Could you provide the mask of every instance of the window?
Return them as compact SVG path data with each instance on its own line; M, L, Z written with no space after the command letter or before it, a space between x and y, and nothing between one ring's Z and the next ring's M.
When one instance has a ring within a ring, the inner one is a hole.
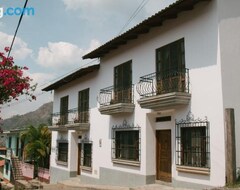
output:
M205 127L198 127L190 128L192 127L181 128L181 145L182 153L181 164L187 166L206 167L207 164L206 159L206 131Z
M186 73L185 64L185 56L184 43L184 39L181 39L174 42L164 46L156 50L156 66L157 82L157 86L158 94L160 94L166 92L181 91L185 91L185 71Z
M116 135L115 140L115 158L118 159L128 160L135 161L139 161L139 131L135 130L130 130L132 131L116 131L115 134Z
M125 119L121 125L114 125L112 128L112 161L113 163L129 165L136 166L140 166L140 162L141 154L140 150L141 140L141 135L140 131L141 131L139 126L134 126L134 124L128 124L126 120Z
M91 168L92 166L92 143L84 142L83 145L83 153L82 166Z
M83 90L79 92L78 99L78 122L81 123L88 123L89 121L89 88L84 90Z
M60 121L59 121L60 123L58 124L63 125L64 125L68 123L68 96L64 96L66 97L61 98L60 103Z
M177 157L176 160L177 162L176 165L196 167L207 168L211 167L210 166L210 162L209 160L210 154L209 139L208 124L209 126L208 121L182 121L178 123L176 123L176 142L177 140L176 153Z
M114 100L112 100L116 103L131 103L132 101L132 61L129 61L127 62L115 67L114 70Z
M11 148L12 141L12 137L8 137L8 148Z
M19 148L19 137L17 137L16 142L16 157L17 155L20 159ZM21 151L21 150L20 149L20 151Z
M8 161L7 160L5 165L6 167L6 171L5 172L7 176L9 173L10 166L10 162Z
M68 142L59 142L58 145L58 161L64 162L68 162Z

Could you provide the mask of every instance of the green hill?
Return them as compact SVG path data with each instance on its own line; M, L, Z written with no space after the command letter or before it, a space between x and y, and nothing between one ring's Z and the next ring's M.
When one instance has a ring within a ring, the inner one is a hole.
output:
M51 124L51 116L53 107L53 103L51 102L50 102L43 105L36 110L25 114L23 115L17 115L5 120L1 121L1 126L2 130L9 130L13 129L22 128L26 127L30 125L37 126L40 124L52 125Z

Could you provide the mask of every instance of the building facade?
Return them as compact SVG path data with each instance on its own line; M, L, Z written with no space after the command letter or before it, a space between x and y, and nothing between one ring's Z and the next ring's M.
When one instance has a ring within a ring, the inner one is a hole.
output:
M15 130L6 131L2 132L5 137L5 143L6 151L1 154L0 153L0 158L4 160L3 175L3 180L11 181L13 177L12 168L13 167L12 162L12 157L16 157L20 159L22 158L23 152L23 145L21 142L20 138L20 134L22 131L22 129L13 129Z
M53 125L49 127L52 131L51 178L52 183L77 176L84 182L88 183L130 186L135 186L152 183L156 180L171 182L177 186L203 187L208 186L224 186L226 174L225 141L225 125L224 112L226 108L233 108L236 116L240 114L240 107L238 99L240 92L240 88L237 83L240 66L237 62L240 57L240 36L238 32L240 28L239 0L191 0L187 1L179 0L170 6L149 18L130 30L106 43L82 58L87 59L100 58L100 64L83 68L50 85L43 90L54 90L53 119ZM240 119L235 117L236 150L240 149L239 131ZM236 165L240 168L240 152L236 152Z

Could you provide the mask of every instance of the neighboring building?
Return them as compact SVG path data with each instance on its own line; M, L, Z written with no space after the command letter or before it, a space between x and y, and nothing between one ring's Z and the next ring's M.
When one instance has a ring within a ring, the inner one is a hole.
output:
M3 159L4 159L3 178L4 180L11 181L13 177L12 168L13 162L12 158L14 157L21 159L23 154L23 144L21 143L20 136L20 131L21 133L22 129L13 129L15 130L5 131L4 130L3 135L5 135L6 151L1 154L0 153L0 158Z
M240 0L178 0L177 2L149 18L125 33L115 38L83 57L84 59L91 58L100 58L100 64L82 68L45 88L45 91L54 90L53 116L53 125L49 127L52 131L51 178L52 183L73 177L79 176L82 182L90 183L132 186L153 183L157 180L172 182L176 186L204 187L209 186L224 186L226 173L225 162L225 135L224 130L225 124L224 113L226 108L234 108L235 115L240 115L240 88L239 84L240 58ZM236 149L240 150L240 117L235 117ZM237 167L240 168L240 151L236 154Z

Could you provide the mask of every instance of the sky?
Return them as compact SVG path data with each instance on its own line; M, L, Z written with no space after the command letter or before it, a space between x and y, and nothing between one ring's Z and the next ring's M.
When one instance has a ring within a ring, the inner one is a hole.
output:
M33 84L38 83L37 90L34 92L37 97L36 101L29 102L25 97L21 97L19 101L2 105L0 116L4 119L17 115L21 115L35 110L43 104L48 102L53 101L53 92L42 92L41 89L64 76L78 69L82 66L89 64L92 60L82 60L82 56L91 51L115 37L119 35L121 31L125 31L129 29L150 16L177 0L28 0L27 7L34 9L34 15L24 15L11 53L14 58L15 64L22 66L26 66L30 69L25 73L33 79ZM23 7L25 0L0 0L0 51L3 51L4 47L9 47L10 45L19 20L20 15L3 15L1 18L1 10L6 10L9 8L14 8ZM132 16L131 23L128 22Z

